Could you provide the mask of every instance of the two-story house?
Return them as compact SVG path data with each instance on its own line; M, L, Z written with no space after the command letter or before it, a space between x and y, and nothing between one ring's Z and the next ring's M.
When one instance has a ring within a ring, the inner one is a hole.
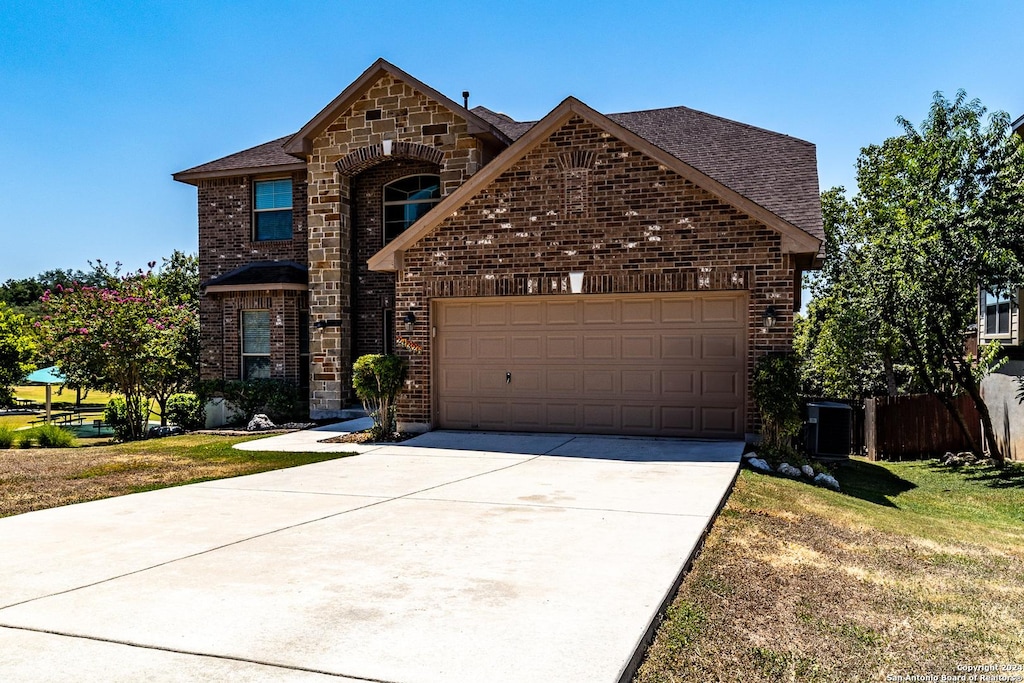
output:
M1020 378L1024 377L1024 333L1022 329L1019 303L1024 290L1012 291L981 291L979 296L978 345L998 342L1007 358L1003 366L982 381L982 395L990 412L996 437L1000 442L1001 450L1008 459L1024 460L1024 407L1016 398L1021 389ZM1012 122L1014 133L1024 138L1024 115Z
M682 107L605 115L570 96L538 121L520 122L495 111L454 101L385 61L378 60L296 133L175 174L175 179L198 187L203 378L274 377L306 385L312 418L338 417L355 404L350 377L353 360L365 353L396 352L410 360L409 382L399 402L399 421L406 430L445 428L611 433L734 438L757 431L757 421L748 386L757 357L790 348L802 272L821 263L823 236L814 145L798 139Z

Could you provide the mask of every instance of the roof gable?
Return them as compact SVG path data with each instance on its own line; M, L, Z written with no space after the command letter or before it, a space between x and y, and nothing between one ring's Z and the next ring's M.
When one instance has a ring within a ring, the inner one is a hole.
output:
M495 139L507 146L512 140L496 126L410 75L381 58L379 59L284 144L283 149L286 153L304 159L311 149L313 140L373 86L381 76L386 73L440 104L458 116L466 120L470 134Z
M682 177L782 234L784 248L792 253L816 254L821 246L821 240L796 226L749 198L732 189L574 98L569 97L525 133L510 147L436 206L416 223L371 258L368 263L371 270L394 271L400 267L402 253L441 224L444 220L545 140L575 115L580 117L674 171Z

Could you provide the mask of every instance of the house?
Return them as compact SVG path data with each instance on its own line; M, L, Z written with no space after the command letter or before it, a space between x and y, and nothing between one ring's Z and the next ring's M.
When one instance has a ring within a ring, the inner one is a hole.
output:
M984 378L981 386L983 399L990 412L995 433L1002 453L1009 459L1024 460L1024 406L1017 399L1017 395L1024 387L1020 383L1024 373L1024 341L1019 304L1023 290L1019 289L1013 292L992 292L981 290L979 297L979 307L977 344L983 345L998 341L1007 360L997 371ZM1017 135L1024 136L1024 115L1010 125Z
M384 60L378 60L296 133L178 173L173 178L198 187L203 378L275 377L307 385L311 418L339 417L356 404L349 377L353 360L365 353L394 352L409 359L411 373L398 407L400 425L410 431L444 428L609 433L741 439L758 428L749 388L753 364L764 353L790 350L802 271L819 266L824 252L815 147L806 141L681 107L605 115L569 96L539 121L521 122L487 108L454 101Z

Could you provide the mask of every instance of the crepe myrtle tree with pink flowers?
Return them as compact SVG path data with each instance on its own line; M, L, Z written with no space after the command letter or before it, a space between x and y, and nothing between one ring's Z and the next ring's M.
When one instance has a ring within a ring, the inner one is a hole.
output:
M105 286L72 285L43 293L43 316L39 324L46 351L67 378L69 385L91 387L121 394L125 398L126 438L143 438L148 420L148 399L155 397L163 412L170 394L189 390L194 385L198 358L198 317L195 304L161 288L160 278L151 271L155 263L150 263L150 269L111 279Z

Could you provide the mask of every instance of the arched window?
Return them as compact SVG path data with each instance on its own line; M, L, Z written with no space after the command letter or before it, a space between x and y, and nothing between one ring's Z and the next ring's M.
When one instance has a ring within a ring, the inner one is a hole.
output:
M383 240L385 245L393 240L440 201L440 175L413 175L396 180L383 187Z

